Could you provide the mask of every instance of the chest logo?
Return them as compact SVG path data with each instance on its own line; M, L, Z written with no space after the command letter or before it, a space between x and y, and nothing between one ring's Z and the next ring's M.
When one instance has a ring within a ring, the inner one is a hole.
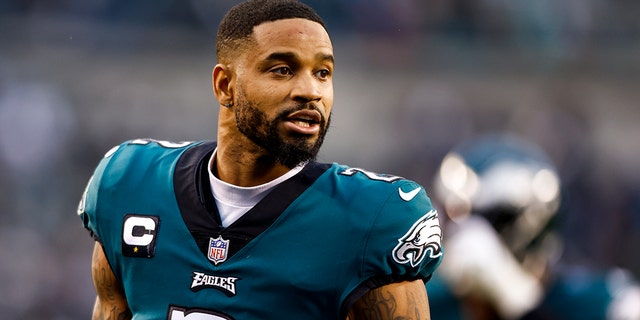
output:
M218 289L230 297L236 295L236 281L240 279L236 277L224 277L220 276L210 275L200 272L193 272L193 280L191 286L191 290L195 292L203 289L210 288Z
M442 236L438 216L436 211L432 210L417 221L413 225L410 229L402 238L398 239L398 243L393 250L393 258L397 263L404 264L409 263L413 268L421 263L427 255L433 259L442 255L442 251L441 240Z
M208 259L216 265L225 261L228 256L229 240L224 240L220 235L216 238L210 238L208 252Z

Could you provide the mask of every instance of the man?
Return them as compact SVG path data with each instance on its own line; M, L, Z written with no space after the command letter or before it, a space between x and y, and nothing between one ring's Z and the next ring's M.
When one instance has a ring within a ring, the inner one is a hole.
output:
M428 285L434 319L456 320L511 319L531 320L576 319L640 319L640 287L628 271L616 268L596 270L586 265L568 264L562 258L563 241L559 235L562 191L560 175L548 156L539 146L528 140L513 134L485 134L466 141L452 150L443 158L434 183L436 192L445 213L443 224L447 232L447 256Z
M336 164L322 164L314 161L327 130L332 109L334 60L332 44L322 21L312 9L295 1L257 1L248 1L232 8L220 24L217 41L217 64L212 73L213 89L220 105L217 143L209 141L179 144L145 139L126 142L107 153L90 181L78 211L96 241L91 269L97 294L93 318L190 319L429 319L429 308L424 283L436 268L442 255L439 219L422 187L411 181Z

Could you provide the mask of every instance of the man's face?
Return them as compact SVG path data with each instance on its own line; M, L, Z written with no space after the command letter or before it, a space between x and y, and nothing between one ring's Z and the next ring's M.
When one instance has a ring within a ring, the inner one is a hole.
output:
M303 161L314 159L317 154L328 128L333 100L333 49L329 36L320 24L304 19L288 19L264 23L254 28L255 45L251 45L240 61L236 69L237 79L234 106L237 126L239 130L256 144L266 150L267 154L281 164L291 168Z

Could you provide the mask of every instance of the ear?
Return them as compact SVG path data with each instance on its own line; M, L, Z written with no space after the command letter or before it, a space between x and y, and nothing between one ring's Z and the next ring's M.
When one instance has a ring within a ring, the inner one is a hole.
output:
M233 104L233 92L231 80L231 73L228 67L221 64L217 64L214 68L212 72L212 84L214 93L221 106L223 106L226 104Z

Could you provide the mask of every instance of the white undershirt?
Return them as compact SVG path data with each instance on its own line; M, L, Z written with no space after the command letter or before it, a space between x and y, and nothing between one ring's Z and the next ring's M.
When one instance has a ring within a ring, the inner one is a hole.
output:
M217 151L217 148L213 153L208 164L208 171L211 188L220 216L223 227L227 227L236 221L252 208L270 192L274 188L281 183L300 172L303 168L304 164L299 165L278 178L264 184L252 187L240 187L225 182L217 178L212 172L212 170Z

